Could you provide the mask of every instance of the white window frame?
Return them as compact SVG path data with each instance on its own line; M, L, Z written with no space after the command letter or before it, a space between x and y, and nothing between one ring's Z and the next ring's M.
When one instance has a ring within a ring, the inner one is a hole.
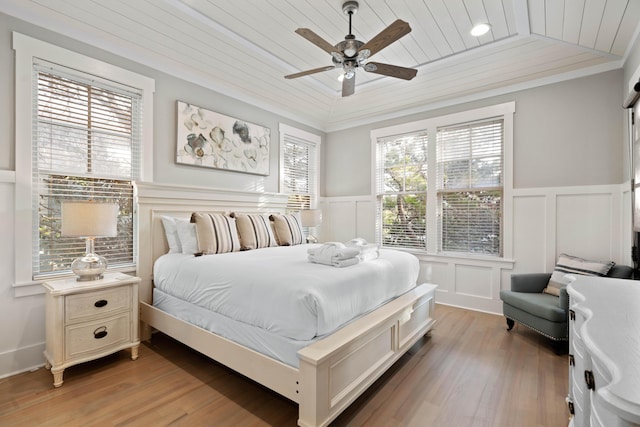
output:
M31 209L32 203L32 142L33 87L33 61L37 58L122 84L142 91L142 136L140 152L140 181L149 181L153 180L153 94L155 90L155 80L147 77L84 55L29 37L17 32L12 32L15 54L15 164L16 172L15 195L15 266L14 287L28 286L41 283L32 280L33 275L31 262L32 244L32 222L34 213Z
M319 199L320 155L321 137L318 135L284 124L280 122L279 127L279 193L285 193L284 182L284 152L285 136L288 135L300 139L309 144L313 149L314 171L315 175L312 180L313 186L310 209L317 208Z
M515 101L466 111L372 130L370 134L372 149L371 191L372 199L377 202L376 176L377 172L377 144L379 139L404 134L427 130L429 140L428 153L428 182L431 183L427 193L427 245L426 254L431 255L438 255L447 256L449 254L438 252L438 192L434 185L437 181L436 152L436 140L438 128L486 119L502 117L504 121L503 174L503 217L502 230L503 252L501 257L474 255L463 255L470 258L483 257L511 259L513 251L512 239L513 207L513 117L515 110ZM460 258L460 253L454 255Z

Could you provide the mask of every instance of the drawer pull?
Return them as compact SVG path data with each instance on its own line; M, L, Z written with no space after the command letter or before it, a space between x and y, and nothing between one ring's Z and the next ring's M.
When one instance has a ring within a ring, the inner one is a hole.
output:
M93 334L95 339L100 339L106 337L108 333L105 325L94 330Z
M571 309L569 311L569 316L570 320L575 320L575 311Z
M595 391L595 379L592 371L586 369L584 373L585 377L585 382L587 386L587 389Z
M100 308L106 306L108 303L108 301L103 299L95 302L94 305L95 307Z

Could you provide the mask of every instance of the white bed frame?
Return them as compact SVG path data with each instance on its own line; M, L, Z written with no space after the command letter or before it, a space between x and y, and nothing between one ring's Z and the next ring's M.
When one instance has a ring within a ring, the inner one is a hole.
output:
M153 262L168 249L160 217L164 215L188 218L193 211L214 212L284 212L287 197L280 194L218 190L151 184L138 184L136 189L138 216L138 257L137 273L142 279L140 286L140 311L142 341L150 338L151 328L155 328L219 362L299 404L298 425L306 427L327 425L346 408L414 344L430 330L435 322L433 318L435 285L423 284L418 287L342 328L333 334L298 351L301 366L297 369L174 317L152 306L152 282Z

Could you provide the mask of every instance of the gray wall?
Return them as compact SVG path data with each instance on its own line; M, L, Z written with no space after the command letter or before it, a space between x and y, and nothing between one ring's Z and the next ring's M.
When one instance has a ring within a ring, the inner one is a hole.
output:
M625 114L621 106L623 97L622 90L623 70L617 70L534 88L460 105L327 134L324 162L324 196L349 196L371 194L371 148L370 133L372 129L408 122L510 101L516 101L516 113L514 117L514 188L526 188L616 184L623 183L627 175L625 137Z

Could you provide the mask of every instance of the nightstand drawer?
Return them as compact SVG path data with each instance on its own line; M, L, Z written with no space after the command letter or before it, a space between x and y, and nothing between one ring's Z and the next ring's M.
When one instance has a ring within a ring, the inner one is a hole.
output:
M120 344L125 344L132 341L131 332L130 313L128 312L121 315L85 323L67 326L65 332L65 359L71 359L88 356L99 353L110 348L115 348Z
M65 323L69 324L85 320L90 320L94 319L98 316L108 316L121 311L127 311L131 308L131 286L122 286L103 290L99 292L93 292L70 295L65 298Z

